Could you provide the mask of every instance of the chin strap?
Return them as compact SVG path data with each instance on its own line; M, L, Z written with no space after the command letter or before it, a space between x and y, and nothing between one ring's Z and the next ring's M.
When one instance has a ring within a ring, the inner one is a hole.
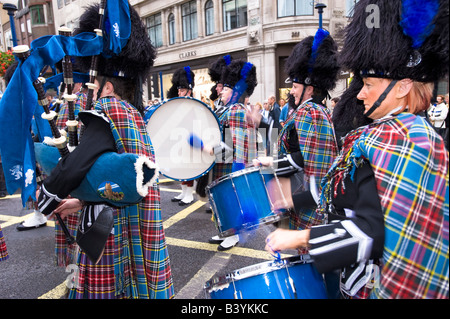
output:
M378 99L369 110L368 112L364 114L366 116L364 117L369 117L381 104L386 98L387 96L393 88L398 81L397 80L393 80L385 90L380 96Z
M295 107L297 107L301 105L302 105L303 101L303 98L306 90L306 86L307 85L303 84L303 88L299 103L300 104Z

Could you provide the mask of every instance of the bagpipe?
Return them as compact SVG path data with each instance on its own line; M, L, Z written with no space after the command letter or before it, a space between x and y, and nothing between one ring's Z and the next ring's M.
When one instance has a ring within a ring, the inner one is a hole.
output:
M16 116L21 118L19 128L25 132L15 135L27 142L23 143L10 141L7 137L13 135L13 128L2 128L4 133L0 139L2 158L8 167L17 167L13 174L4 174L9 176L8 192L17 187L22 188L22 203L26 202L30 196L35 200L36 179L36 161L42 169L43 173L50 176L58 175L59 180L69 180L64 176L64 166L71 162L76 163L78 158L83 155L82 151L77 152L82 140L82 131L78 137L78 119L84 118L85 122L98 123L104 121L109 126L108 118L102 119L97 111L80 112L77 119L74 112L74 103L77 97L73 91L74 84L71 57L92 57L91 69L89 73L87 109L91 109L97 73L98 57L103 51L105 45L102 38L106 0L102 0L99 7L100 20L99 29L94 30L95 34L87 32L72 36L70 29L64 28L59 30L59 35L42 37L33 41L31 50L26 46L17 46L12 50L19 60L19 65L10 83L9 92L5 92L4 98L10 98L13 104L18 103L26 111ZM155 163L146 157L128 153L122 154L112 151L108 151L91 157L94 159L83 166L84 173L73 172L76 179L64 184L65 192L63 197L48 193L45 188L45 179L41 187L38 202L41 212L47 215L52 213L62 199L70 195L87 203L91 206L120 207L138 203L149 194L149 188L153 186L157 179L159 171ZM103 209L89 228L80 228L75 240L58 214L54 214L65 233L68 244L78 243L92 261L96 262L101 255L108 236L113 226L113 210ZM44 77L35 77L43 66L53 65L62 60L63 78L61 88L67 93L62 95L68 106L69 116L67 123L69 142L56 125L56 112L49 109L49 101L45 98ZM33 114L36 118L36 109L43 108L42 119L49 124L52 136L50 145L42 143L33 143L29 129ZM1 101L0 110L1 124L6 121L7 104ZM96 251L91 252L88 247L91 240L97 243L101 242ZM125 3L128 9L128 2L119 0L120 4ZM24 149L18 149L18 145L25 145ZM88 125L82 120L82 128ZM21 163L14 166L15 162Z

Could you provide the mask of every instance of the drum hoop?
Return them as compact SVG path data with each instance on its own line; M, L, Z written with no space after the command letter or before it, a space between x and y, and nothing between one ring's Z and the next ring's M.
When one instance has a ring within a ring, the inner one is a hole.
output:
M172 177L160 171L160 173L164 176L169 179L171 179L175 181L186 182L195 180L200 178L204 176L210 172L213 167L214 167L215 163L214 162L211 166L202 173L197 176L188 179L184 179Z
M218 118L213 111L207 104L202 101L192 97L175 97L168 100L163 101L162 103L155 107L148 120L149 121L154 114L164 105L171 101L179 99L187 99L192 100L201 104L212 114L217 123L219 127L220 140L223 140L222 127L222 126ZM179 181L183 182L195 180L200 178L204 176L209 173L216 163L214 161L209 168L208 168L202 173L197 176L187 179L182 179L173 177L161 172L161 174L167 178L177 181ZM158 158L156 154L155 155L156 160L157 162Z
M207 104L202 101L195 98L186 96L187 97L176 97L166 100L165 100L157 106L156 107L153 111L152 114L149 119L149 121L152 115L160 108L164 105L174 100L183 99L194 100L192 101L198 102L204 106L214 117L218 125L219 125L220 133L221 138L223 139L222 130L222 126L218 118L211 108Z
M285 267L289 267L294 266L298 264L307 264L312 262L310 255L297 255L281 259L280 261L276 260L264 262L249 266L238 269L232 272L222 276L217 276L213 278L205 284L205 289L209 289L213 290L217 286L227 285L233 281L241 280L252 277L257 276L279 270Z

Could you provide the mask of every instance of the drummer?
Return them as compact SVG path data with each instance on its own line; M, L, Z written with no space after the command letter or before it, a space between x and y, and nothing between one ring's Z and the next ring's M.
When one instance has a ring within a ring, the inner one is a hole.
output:
M282 177L289 177L292 191L304 197L304 205L291 212L289 223L290 229L306 229L322 223L321 216L315 215L315 208L316 204L312 195L303 185L307 184L313 190L320 192L320 182L328 170L337 154L338 148L330 113L327 107L320 104L328 95L328 91L335 87L339 68L337 61L337 46L329 32L323 29L319 29L314 36L309 36L296 45L286 62L286 71L292 84L290 93L295 100L295 111L287 118L278 138L278 152L281 159L278 163L277 176ZM254 161L254 165L272 166L273 162L273 157L264 157Z
M323 190L317 212L328 216L330 223L302 231L278 230L268 236L266 248L269 252L308 246L315 265L320 272L341 268L341 288L346 298L412 299L416 298L449 299L449 275L448 232L449 208L448 155L442 139L425 119L415 115L428 108L433 91L433 84L448 75L448 32L442 32L448 29L448 1L417 1L413 3L404 1L362 0L356 4L352 21L347 27L345 43L341 53L342 66L363 76L364 85L356 97L364 102L365 115L375 122L348 133L343 142L342 150L324 179ZM380 20L377 28L368 28L366 7L370 4L378 7Z
M210 98L214 103L213 113L219 118L226 109L221 98L221 93L223 89L222 74L225 68L230 64L233 59L230 55L227 55L219 58L211 64L209 68L209 72L210 78L212 82L217 83L211 88L211 92ZM197 195L201 198L206 198L206 188L208 184L212 182L212 171L198 179L196 187L196 191ZM209 203L206 209L206 213L213 213Z
M213 169L213 181L223 176L242 169L256 157L256 139L252 137L254 133L254 126L248 121L247 112L247 108L244 103L247 98L251 96L257 84L256 67L252 64L243 60L234 60L224 69L221 79L224 87L221 93L221 100L225 108L219 115L218 113L220 123L223 129L223 135L225 144L215 147L214 152L216 156L216 164ZM238 234L224 238L217 236L212 237L209 242L215 244L219 244L218 249L220 251L228 250L238 244L239 240Z
M216 83L211 89L211 93L210 98L214 103L214 110L218 115L224 105L220 96L223 89L223 85L221 77L224 69L226 67L230 64L233 59L230 55L226 55L221 57L214 62L210 67L208 72L210 76L212 82Z
M175 87L178 93L178 97L193 97L193 90L195 86L195 74L188 65L186 67L178 69L174 74L172 78L172 87L168 92L175 92ZM180 184L182 189L180 194L172 198L172 202L178 202L178 206L184 206L188 205L192 203L194 199L193 194L195 190L194 187L194 180L185 181Z

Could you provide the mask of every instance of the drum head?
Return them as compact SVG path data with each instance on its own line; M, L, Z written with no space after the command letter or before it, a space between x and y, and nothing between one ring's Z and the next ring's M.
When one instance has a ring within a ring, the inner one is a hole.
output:
M209 172L215 162L215 157L208 154L197 148L192 148L189 142L189 137L193 134L201 138L205 145L213 146L217 145L221 142L222 138L219 121L208 106L201 101L191 98L174 98L160 105L151 116L147 124L147 128L155 153L156 161L162 174L169 178L180 181L187 181L196 179Z

